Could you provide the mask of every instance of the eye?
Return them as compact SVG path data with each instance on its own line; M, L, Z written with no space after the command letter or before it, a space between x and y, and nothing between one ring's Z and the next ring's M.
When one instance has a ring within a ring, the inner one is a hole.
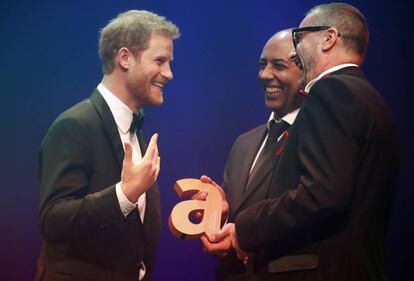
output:
M259 67L262 71L266 66L266 62L264 61L259 61Z
M166 60L163 58L157 58L154 60L157 65L163 65L161 64L165 63Z
M275 62L272 64L275 69L279 70L283 70L287 68L288 67L284 64L280 62Z
M303 39L305 32L300 32L296 33L296 40L298 44L299 44L302 39Z

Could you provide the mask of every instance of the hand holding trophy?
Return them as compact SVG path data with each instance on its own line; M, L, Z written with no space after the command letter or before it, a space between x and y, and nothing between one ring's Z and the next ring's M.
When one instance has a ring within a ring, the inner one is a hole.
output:
M247 263L247 253L239 248L235 227L234 223L228 223L224 225L222 229L220 228L222 219L226 220L229 209L228 203L225 199L225 195L222 189L212 180L206 176L202 176L199 180L190 178L178 180L174 187L179 196L192 196L191 200L184 201L177 204L172 211L169 220L169 227L171 232L176 236L182 239L193 239L200 238L205 250L205 251L221 256L226 256L231 249L235 250L238 258L245 264ZM198 223L194 223L190 221L190 216L193 214L202 221Z
M174 186L176 191L179 196L192 196L198 194L200 194L199 198L180 202L173 209L169 218L169 227L171 232L176 236L182 239L193 239L200 238L203 234L210 235L216 233L220 230L223 206L223 200L224 194L221 189L217 188L212 181L210 182L190 178L178 180ZM199 212L203 215L200 216L201 220L199 223L195 223L191 222L189 216L195 212ZM228 207L225 210L227 214Z

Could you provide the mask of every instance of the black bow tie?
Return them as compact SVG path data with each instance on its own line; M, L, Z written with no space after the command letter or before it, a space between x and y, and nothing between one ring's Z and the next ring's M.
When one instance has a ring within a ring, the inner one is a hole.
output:
M141 108L138 112L133 113L133 119L129 130L130 134L134 134L141 131L145 116L144 112Z

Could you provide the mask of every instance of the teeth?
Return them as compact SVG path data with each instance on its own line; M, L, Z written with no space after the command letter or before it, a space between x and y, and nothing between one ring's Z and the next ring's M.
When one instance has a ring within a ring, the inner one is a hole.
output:
M276 93L282 91L277 87L266 87L266 92L271 93Z
M162 88L165 86L161 83L157 82L152 82L153 85L158 87Z

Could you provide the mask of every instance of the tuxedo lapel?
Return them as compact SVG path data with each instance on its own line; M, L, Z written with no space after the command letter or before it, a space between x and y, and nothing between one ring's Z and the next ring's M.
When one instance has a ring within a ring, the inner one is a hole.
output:
M274 148L271 154L265 156L271 158L271 165L261 167L256 171L253 170L251 174L249 175L250 179L246 185L245 191L239 204L235 210L237 214L239 208L251 197L253 193L258 192L262 192L267 195L268 193L269 185L263 186L262 184L264 181L274 169L278 162L280 154L283 150L287 135L283 134L282 138L276 143ZM268 182L270 183L273 181L271 180ZM265 130L264 135L267 133Z
M236 206L235 213L237 213L237 210L245 200L246 198L244 191L246 188L250 171L252 165L256 155L261 146L264 139L267 133L267 126L263 125L260 129L259 133L253 136L247 143L246 147L242 147L243 150L237 152L241 153L245 153L246 157L244 162L240 164L240 180L237 184L238 189L236 191L233 195L234 200L233 201L234 206Z
M97 111L102 121L102 124L104 128L105 132L112 144L113 149L117 159L120 166L122 166L124 155L124 151L121 139L120 138L116 123L112 114L109 107L97 89L92 94L90 98L91 103L93 104Z
M277 162L277 157L274 156L276 155L268 154L270 155L266 155L266 158L270 158L271 162L271 166L263 166L255 173L252 172L250 175L250 181L248 181L248 183L246 187L246 191L244 194L245 197L248 197L255 189L265 178L274 167ZM275 151L276 151L281 147L279 143L275 143L276 147Z

